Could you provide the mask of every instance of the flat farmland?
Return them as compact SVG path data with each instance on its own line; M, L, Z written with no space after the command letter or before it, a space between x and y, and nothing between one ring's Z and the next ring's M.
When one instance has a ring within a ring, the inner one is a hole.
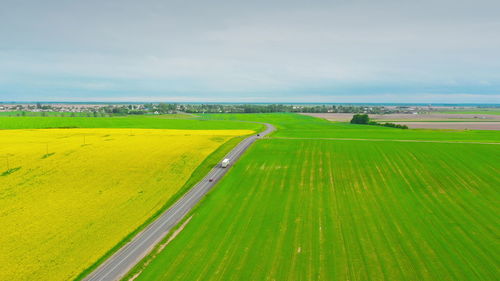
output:
M242 129L255 131L265 128L260 124L239 122L220 120L203 120L184 114L182 116L178 114L174 115L142 116L112 117L56 117L52 116L42 117L33 117L29 116L21 117L14 117L0 116L0 129L36 129L59 128L133 128L156 129L201 130L238 130Z
M441 111L437 113L452 114L467 114L478 115L482 114L487 115L500 115L500 108L496 107L496 108L475 109L471 109L467 110L465 109L461 110L457 110Z
M500 152L498 145L472 144L377 142L360 141L265 139L255 144L231 171L197 208L179 231L146 266L138 267L133 274L139 273L136 280L396 280L497 280L499 275L499 220Z
M165 130L143 129L41 129L37 130L0 130L0 230L0 280L71 280L90 266L163 207L170 199L178 193L195 170L205 158L234 137L254 132L247 130Z
M205 114L201 118L209 120L242 120L264 122L271 123L276 126L278 130L272 134L273 137L298 138L330 138L353 139L394 140L444 141L447 142L490 142L500 143L500 131L490 130L448 130L426 129L412 129L406 130L396 129L378 126L360 125L343 122L331 122L325 119L300 114L284 113L269 114Z
M376 121L384 122L407 121L423 122L442 121L444 122L449 121L499 121L500 117L498 113L496 115L495 111L476 111L478 112L460 113L462 112L434 113L408 114L401 113L387 114L369 114L370 118ZM352 119L353 113L302 113L303 115L321 118L331 121L348 122Z
M390 122L405 125L412 129L439 129L462 130L500 130L500 115L481 115L459 114L439 114L429 113L427 114L420 114L416 115L412 114L392 114L378 115L370 114L370 118L379 122ZM353 114L345 113L304 113L303 115L321 118L331 121L340 122L349 122L352 118Z

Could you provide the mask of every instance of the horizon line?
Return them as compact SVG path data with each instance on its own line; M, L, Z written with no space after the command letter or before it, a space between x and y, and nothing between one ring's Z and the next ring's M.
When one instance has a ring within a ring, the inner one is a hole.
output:
M427 106L436 105L487 105L500 106L500 103L480 102L482 103L460 102L454 103L432 102L267 102L261 101L250 102L226 101L222 102L210 101L138 101L64 101L52 101L35 100L31 101L0 101L0 104L18 104L41 103L58 104L56 103L77 104L136 104L159 103L182 104L271 104L294 105L301 105L305 104L318 105L337 105L335 104L343 105L347 104L366 105L389 105L393 104L410 105L429 105Z

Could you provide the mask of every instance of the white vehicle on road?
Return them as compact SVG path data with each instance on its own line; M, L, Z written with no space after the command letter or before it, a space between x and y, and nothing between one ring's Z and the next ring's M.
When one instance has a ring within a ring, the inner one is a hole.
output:
M208 184L204 179L194 186L171 207L164 212L138 235L131 239L125 246L121 248L82 280L87 281L108 281L119 280L124 276L141 260L153 249L155 245L165 237L165 233L167 233L181 221L202 199L216 184ZM226 169L221 170L220 167L228 167L231 161L237 161L246 149L252 145L257 139L254 134L241 142L228 154L227 158L208 173L209 178L208 182L215 182L229 171ZM273 131L274 127L269 124L266 124L267 130L259 134L265 136Z

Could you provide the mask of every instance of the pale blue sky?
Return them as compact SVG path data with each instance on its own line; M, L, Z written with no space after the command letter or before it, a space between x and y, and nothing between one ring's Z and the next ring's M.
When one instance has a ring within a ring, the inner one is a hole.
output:
M239 1L167 1L93 0L81 1L59 0L0 0L0 101L142 101L305 102L369 102L500 103L500 1L481 0L475 1L446 0L400 1L338 1Z

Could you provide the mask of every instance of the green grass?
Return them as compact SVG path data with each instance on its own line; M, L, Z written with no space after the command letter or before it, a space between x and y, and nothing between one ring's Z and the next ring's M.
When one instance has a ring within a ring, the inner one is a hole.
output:
M94 117L94 112L60 112L50 111L44 112L21 111L0 111L0 116L4 117ZM193 115L181 113L177 114L164 114L158 115L154 114L134 115L126 115L114 113L97 113L96 117L100 118L107 117L117 117L140 118L148 117L153 118L183 119L194 118Z
M7 176L21 169L21 167L17 167L13 168L3 171L0 175L1 176Z
M243 136L241 137L235 137L225 143L202 162L193 173L193 174L187 181L181 191L185 189L185 193L190 188L203 179L216 165L220 163L224 156L230 152L235 146L248 136Z
M456 141L479 142L500 142L500 131L462 130L443 130L411 129L405 130L378 126L358 125L339 122L331 122L323 119L296 114L278 113L271 114L209 114L201 115L201 119L214 120L242 120L264 122L275 124L278 130L271 136L278 137L307 138L334 138L357 139L380 139L403 140Z
M39 117L45 116L58 117L71 117L73 114L73 117L93 117L93 113L91 112L57 112L51 111L45 112L20 111L2 111L1 113L0 111L0 116L5 117ZM114 114L106 114L104 115L108 117ZM24 116L23 116L23 112L24 112ZM101 116L99 113L99 117Z
M161 114L157 115L155 114L135 115L127 115L128 118L151 118L170 119L186 119L197 118L197 116L191 114L185 113L177 113L173 114Z
M500 181L500 151L497 145L381 142L314 140L293 140L265 139L257 142L231 170L231 171L192 213L192 219L183 230L146 268L137 280L398 280L497 280L500 273L498 200Z
M157 118L137 116L138 117L105 117L101 118L87 117L0 117L0 129L30 129L53 128L138 128L161 129L188 129L199 130L222 129L247 129L256 131L260 130L264 127L260 124L230 121L208 120L204 120L193 118L181 118L177 119L173 118L164 118L164 114Z

